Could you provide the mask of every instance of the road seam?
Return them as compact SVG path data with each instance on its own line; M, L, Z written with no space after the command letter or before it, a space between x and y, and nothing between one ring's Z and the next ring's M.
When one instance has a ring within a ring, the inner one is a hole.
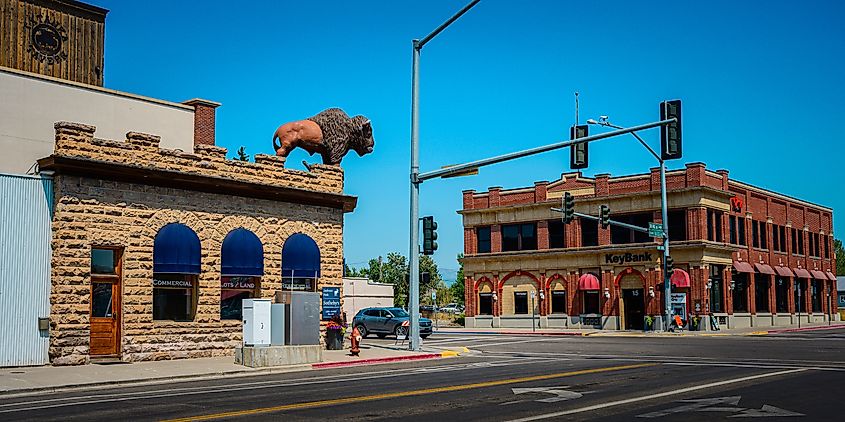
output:
M808 369L801 368L791 370L781 371L750 376L717 382L659 393L654 394L650 393L644 396L637 397L573 409L533 416L507 421L510 422L526 422L552 418L595 410L664 397L675 396L689 392L721 386L747 381L769 377L807 371Z

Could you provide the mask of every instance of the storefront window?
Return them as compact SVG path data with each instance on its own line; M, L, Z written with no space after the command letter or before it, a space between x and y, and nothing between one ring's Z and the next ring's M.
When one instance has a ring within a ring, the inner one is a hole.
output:
M720 313L724 310L722 293L723 291L723 283L722 276L724 267L719 265L710 265L710 280L712 284L710 291L710 297L711 311L715 313Z
M514 292L514 314L528 314L528 292Z
M581 246L598 246L598 224L597 222L579 218L580 227L581 231Z
M722 233L722 223L723 213L720 211L716 211L711 209L707 209L707 237L709 241L723 242Z
M755 273L755 305L757 313L769 313L769 299L770 277L771 276L759 273Z
M552 313L564 314L567 313L566 304L566 291L557 290L551 292L551 309Z
M242 300L257 297L259 277L221 277L221 319L242 320Z
M583 301L583 309L585 314L599 314L600 308L599 291L582 291Z
M487 227L479 227L476 229L477 241L477 253L491 253L491 229L488 225Z
M775 289L776 311L778 313L788 313L788 302L789 284L789 280L781 277L777 277L775 284L776 291Z
M536 223L526 223L522 224L506 225L502 226L502 251L537 250L536 227Z
M565 240L565 225L562 221L558 220L553 220L548 222L549 240L549 248L562 248L566 247Z
M190 321L194 319L195 303L195 276L186 274L154 274L153 279L153 320Z
M811 295L812 312L821 312L821 304L822 286L822 282L818 280L812 280L812 291Z
M686 210L670 210L668 213L668 228L670 241L683 241L687 240L687 214ZM649 241L651 239L646 236L645 241ZM643 225L647 226L648 224Z
M153 258L153 320L193 321L196 309L197 286L197 276L200 272L201 248L199 239L195 232L183 224L173 223L166 225L159 230L154 241Z
M734 286L732 294L733 304L733 312L748 312L748 288L747 277L745 273L736 273L733 277Z

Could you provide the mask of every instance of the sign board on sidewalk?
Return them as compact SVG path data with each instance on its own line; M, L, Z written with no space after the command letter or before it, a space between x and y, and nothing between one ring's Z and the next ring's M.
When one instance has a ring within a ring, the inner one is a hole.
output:
M322 319L327 320L340 313L340 287L322 287Z

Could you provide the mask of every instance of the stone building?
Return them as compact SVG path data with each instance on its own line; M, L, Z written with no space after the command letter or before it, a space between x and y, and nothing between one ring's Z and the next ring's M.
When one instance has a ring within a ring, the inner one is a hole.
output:
M54 153L38 162L42 172L54 172L54 195L52 279L50 327L50 357L52 364L80 364L100 355L131 361L226 355L241 341L241 319L229 319L224 304L232 297L270 297L283 287L283 272L287 289L296 288L318 291L323 286L342 286L342 237L343 213L353 211L357 199L343 194L343 171L337 166L313 165L310 171L286 170L283 159L257 154L255 163L225 160L226 149L197 143L192 153L160 148L158 136L131 132L121 141L95 138L95 127L76 123L56 122L56 145ZM284 248L294 237L304 237L317 246L317 262L284 262Z
M497 186L480 193L471 190L463 192L464 252L467 326L486 327L577 327L611 329L642 329L648 316L657 317L664 312L663 276L659 241L644 234L615 226L604 229L594 221L577 219L566 225L551 207L559 207L565 191L574 195L577 212L597 216L603 203L610 206L612 219L644 227L650 222L661 223L659 169L653 168L650 173L619 177L602 174L589 178L577 173L564 174L557 182L538 182L532 187L505 190ZM730 179L726 170L710 171L701 163L690 163L683 169L667 172L670 249L673 262L671 309L686 320L699 320L701 330L715 327L787 326L804 322L820 322L838 318L832 303L836 297L832 209Z

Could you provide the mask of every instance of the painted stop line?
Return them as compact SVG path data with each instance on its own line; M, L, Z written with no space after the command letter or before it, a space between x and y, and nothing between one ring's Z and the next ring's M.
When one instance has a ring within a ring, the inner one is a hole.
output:
M804 414L790 411L769 405L764 405L759 409L744 408L737 406L742 396L728 396L723 397L683 400L677 402L685 404L672 408L654 412L638 415L637 418L658 418L673 414L689 412L715 412L736 413L727 417L731 418L762 417L779 417L804 416Z

